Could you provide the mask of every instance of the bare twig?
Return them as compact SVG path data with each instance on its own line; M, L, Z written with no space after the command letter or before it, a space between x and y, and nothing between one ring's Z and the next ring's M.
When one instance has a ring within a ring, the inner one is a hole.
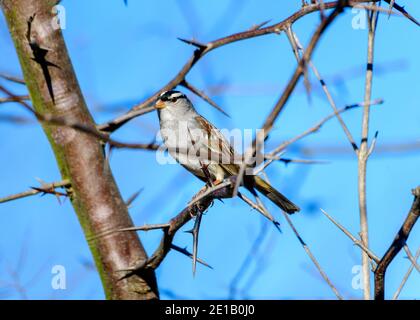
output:
M266 218L272 222L276 224L277 222L274 217L270 214L267 209L259 204L254 203L253 201L240 192L238 192L238 197L246 203L252 208L256 210L260 213Z
M365 105L363 109L362 126L362 137L359 150L356 149L358 158L358 191L359 205L360 227L360 234L361 240L366 247L369 247L368 226L367 204L366 195L366 171L369 154L368 140L370 107L369 101L371 100L373 73L374 49L374 44L378 15L378 11L369 11L368 25L369 27L368 35L367 66L365 84L365 95L364 97ZM369 257L364 251L362 253L363 292L365 301L371 299L370 276Z
M312 261L322 277L334 293L339 300L343 300L343 296L339 293L337 289L327 275L313 254L308 246L301 237L299 233L293 224L290 218L286 213L282 211L283 214L292 230L297 238L310 259Z
M202 91L196 88L188 82L185 80L183 80L180 84L201 98L223 114L230 118L229 114L227 113L219 106L208 96Z
M363 244L361 240L358 239L354 236L344 227L325 211L322 209L320 209L323 214L335 225L346 235L353 241L353 243L363 250L371 259L377 263L379 263L380 259L368 248Z
M11 101L17 102L23 106L27 110L35 116L37 120L45 124L52 124L58 126L69 128L88 134L100 140L101 141L109 143L111 147L116 148L137 149L157 151L161 146L154 143L127 143L118 141L111 138L108 134L98 131L95 126L89 126L68 118L56 116L49 114L41 114L32 108L21 96L17 96L9 90L2 86L0 86L0 90L8 95L8 99Z
M143 190L143 188L141 188L141 189L137 191L128 198L125 202L126 206L129 208L131 205L138 197Z
M2 78L9 81L20 84L25 84L25 82L22 78L18 77L3 73L0 73L0 78Z
M142 231L147 231L161 229L165 229L170 227L171 226L167 223L164 223L160 224L149 224L141 226L138 226L123 228L116 229L105 231L88 238L89 242L90 241L103 237L119 232L123 232Z
M389 12L388 19L391 15L392 11L395 1L396 0L391 0L389 4L389 10L388 8Z
M28 100L30 99L28 95L21 95L16 97L10 97L0 98L0 103L15 102L19 102L21 100Z
M182 248L173 244L171 244L171 249L172 249L185 255L190 258L193 258L193 254L190 253L186 248ZM210 265L201 259L199 258L197 258L196 261L201 264L211 269L214 269Z
M58 193L54 190L57 188L69 187L71 183L67 180L62 180L64 181L55 182L51 183L43 184L39 187L31 187L31 189L23 192L0 198L0 203L4 203L10 201L16 200L42 193L47 194L47 193L52 194L56 194ZM66 195L64 194L59 194L62 195Z
M375 300L383 300L385 296L385 275L388 267L402 248L403 248L412 230L420 215L420 185L416 189L412 190L414 197L413 203L409 212L408 213L406 218L397 234L392 243L380 261L375 271Z
M325 117L312 127L306 130L300 134L290 139L285 141L273 150L265 155L266 159L267 158L273 157L286 149L290 145L300 140L309 135L319 131L324 124L336 116L336 113L340 114L344 112L355 108L364 106L364 103L358 103L356 104L348 105L342 108L337 110L337 112L332 113ZM384 100L380 99L376 99L378 100L371 101L370 104L373 105L382 104ZM269 159L265 164L264 162L264 168L266 167L274 161L273 159ZM257 173L262 170L258 169Z
M390 8L392 3L392 7L401 13L408 19L414 23L418 26L420 26L420 25L419 21L418 21L405 10L404 7L401 6L396 3L395 0L386 0L384 1L391 5L390 6Z
M263 242L265 238L268 234L268 223L266 223L266 220L263 220L260 230L258 234L248 252L244 260L240 266L238 270L230 282L229 289L229 294L228 299L234 300L238 291L238 285L240 281L244 276L244 275L251 264L252 260L255 256Z
M408 258L419 273L420 273L420 265L418 265L417 260L413 255L410 250L407 244L405 244L403 248L406 253Z
M410 266L403 278L401 283L398 288L393 297L393 300L399 299L398 298L410 275L415 267L418 268L418 266L417 261L420 256L420 247L419 247L416 253L415 258L414 256ZM406 247L407 246L403 247L406 248Z
M351 133L339 113L335 102L327 86L325 80L321 76L318 70L315 66L312 61L309 61L309 65L313 71L321 86L326 96L329 103L334 111L337 118L343 130L353 149L357 151L358 148ZM290 27L287 34L290 42L298 60L299 58L299 52L303 51L303 47L299 44L299 40L297 36Z
M400 142L398 143L389 143L383 144L376 146L375 151L375 157L381 156L392 155L400 153L420 152L420 141L413 140L415 141ZM330 155L350 155L348 148L338 144L318 145L312 146L306 146L299 148L299 152L307 156L318 156L327 154Z

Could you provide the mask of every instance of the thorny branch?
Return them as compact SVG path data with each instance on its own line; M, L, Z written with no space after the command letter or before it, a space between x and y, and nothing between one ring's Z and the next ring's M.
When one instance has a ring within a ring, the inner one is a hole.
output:
M343 11L344 7L347 3L347 1L338 1L333 12L324 20L320 24L312 36L307 48L303 54L293 75L285 89L271 112L266 119L262 127L254 139L250 147L245 151L243 162L240 167L238 178L233 193L235 196L241 183L247 166L253 165L249 163L251 158L260 151L262 145L273 126L275 121L283 109L294 90L299 80L305 71L307 61L309 61L314 50L320 38L323 33L337 16Z
M31 189L23 192L8 196L1 198L0 199L0 204L6 202L24 198L38 194L51 194L59 196L67 196L67 193L62 193L55 190L58 188L66 188L70 186L70 182L67 180L62 180L64 181L49 183L44 183L39 187L31 187Z
M257 37L270 34L278 34L284 31L287 27L308 14L322 10L333 9L339 5L352 6L362 3L375 2L379 2L379 0L367 1L369 0L344 1L340 0L306 5L292 15L280 22L266 27L262 27L265 23L261 24L258 29L254 27L246 31L238 33L203 44L196 41L184 40L197 48L192 55L173 79L151 96L128 111L124 114L108 122L98 126L98 129L107 132L113 132L129 121L136 117L150 112L154 110L153 103L162 92L172 89L186 80L186 77L195 64L208 53L223 46L239 41ZM394 8L400 12L406 17L418 25L417 20L407 13L402 7L394 5Z
M375 300L384 300L385 294L385 275L388 267L406 243L409 236L412 230L420 215L420 186L416 187L418 188L411 190L414 198L410 211L408 213L406 218L401 227L390 246L380 261L374 273L375 283Z

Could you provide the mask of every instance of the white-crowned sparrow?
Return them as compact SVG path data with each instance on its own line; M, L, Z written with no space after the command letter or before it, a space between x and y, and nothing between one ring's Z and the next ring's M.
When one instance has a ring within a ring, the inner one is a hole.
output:
M241 157L236 155L232 147L218 129L202 116L197 113L189 99L181 92L172 90L162 93L156 103L156 107L160 122L160 132L164 142L170 154L179 163L200 179L208 183L210 178L212 184L216 185L221 182L226 178L239 174ZM294 204L259 176L252 175L244 176L244 186L249 189L255 188L283 210L290 214L300 210L299 207Z

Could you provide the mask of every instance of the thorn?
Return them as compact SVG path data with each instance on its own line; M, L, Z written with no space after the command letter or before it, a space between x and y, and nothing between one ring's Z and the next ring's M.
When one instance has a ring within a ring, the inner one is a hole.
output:
M202 212L199 210L198 210L196 218L193 229L193 251L192 255L193 263L192 269L193 275L195 278L196 268L197 259L198 251L198 242L199 230L201 223L202 216Z
M204 100L216 109L229 118L231 118L229 114L226 112L219 106L207 95L202 91L198 89L192 85L184 79L184 80L181 81L180 85L189 90L193 93L198 96Z
M192 45L196 47L201 50L205 50L208 46L207 45L194 40L189 40L181 38L178 37L177 39L181 41L190 45Z
M254 31L259 29L271 21L272 20L267 20L259 24L255 25L254 25L249 29L247 30L250 31Z
M272 221L277 230L282 234L283 234L283 233L280 227L280 223L277 221Z
M130 206L137 198L144 189L145 188L142 188L136 192L127 199L126 204L127 207L131 207Z
M171 249L175 249L174 250L179 252L185 255L190 258L192 258L192 254L187 250L187 247L182 248L177 246L173 244L171 244ZM197 258L197 262L198 262L203 265L211 269L213 269L214 268L210 265L206 263L206 262L199 258Z
M375 147L377 140L378 135L378 131L376 131L370 147L368 151L368 155L369 157L372 153Z

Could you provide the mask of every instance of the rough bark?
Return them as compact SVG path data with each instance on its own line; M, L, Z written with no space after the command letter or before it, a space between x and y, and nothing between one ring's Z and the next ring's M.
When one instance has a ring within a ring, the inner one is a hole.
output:
M147 260L147 255L136 233L132 232L113 233L105 237L95 238L95 235L107 230L131 227L132 222L104 155L103 147L96 137L64 126L56 126L43 122L43 128L53 149L63 179L69 180L71 184L71 201L87 239L94 239L88 242L103 284L106 297L110 299L151 299L158 298L158 294L154 271L150 269L140 274L133 274L121 280L122 273L118 270L127 269ZM66 47L61 30L55 27L55 19L53 8L57 1L37 0L1 0L0 2L11 33L34 108L40 114L61 117L94 128L95 124L88 110L77 81ZM28 40L28 27L31 28Z

